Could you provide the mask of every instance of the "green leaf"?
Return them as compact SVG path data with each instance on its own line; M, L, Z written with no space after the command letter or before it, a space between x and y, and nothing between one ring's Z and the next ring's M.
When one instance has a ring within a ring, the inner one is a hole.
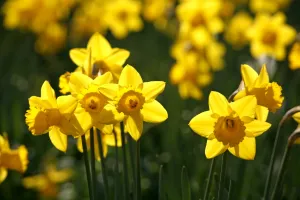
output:
M185 166L182 167L181 176L181 184L182 196L182 200L190 200L191 198L191 193L189 179L187 171Z

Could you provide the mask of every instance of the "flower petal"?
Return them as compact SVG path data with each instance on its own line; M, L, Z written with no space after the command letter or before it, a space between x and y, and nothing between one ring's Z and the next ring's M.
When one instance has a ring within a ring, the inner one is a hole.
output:
M231 108L239 115L239 117L249 116L248 117L254 118L255 114L256 107L257 103L255 96L251 95L244 97L234 102L230 103Z
M221 116L228 116L229 114L229 104L227 100L222 94L218 92L212 91L209 96L209 107L212 112L217 114Z
M48 100L44 100L39 97L33 96L29 98L29 103L30 107L35 107L45 109L51 109L52 107L52 106Z
M143 116L143 120L146 122L153 123L160 123L164 121L168 118L168 114L164 107L157 101L155 100L144 104L142 109L141 110L141 115Z
M110 83L113 79L112 74L109 72L108 72L104 74L95 78L92 82L94 84L98 86L100 86L104 84Z
M72 73L71 74L69 84L71 92L71 93L80 94L81 94L83 90L88 88L90 83L92 83L93 80L89 77L86 75L79 72L74 72Z
M244 89L240 91L234 96L234 101L235 101L246 96L247 96L246 90Z
M123 113L119 113L113 105L107 104L100 113L90 113L92 117L93 125L95 125L95 127L98 123L103 124L111 124L119 122L123 120L124 116L124 114Z
M89 40L88 42L87 49L90 49L92 54L92 57L97 60L98 60L102 59L110 54L111 50L112 50L110 45L108 41L100 34L99 33L95 33Z
M123 49L113 48L112 52L111 53L105 60L108 64L109 63L116 64L121 66L122 65L124 64L128 57L129 57L130 53L129 51Z
M260 135L266 131L271 127L271 124L266 122L257 120L254 120L248 123L245 123L244 125L246 128L245 133L246 131L246 136L251 137L256 137Z
M82 135L88 131L92 126L92 118L90 114L83 109L77 109L70 119L70 123L75 127L78 132L74 135L72 136Z
M217 120L211 117L212 113L211 111L205 111L195 116L189 123L189 125L193 131L200 135L200 136L208 138L214 132L214 128L216 121Z
M110 84L106 84L102 85L98 88L99 92L108 98L108 99L113 100L117 95L119 89L119 85L118 84L108 83Z
M227 150L228 146L224 146L222 142L220 142L216 139L211 139L213 140L207 140L205 151L205 154L208 159L214 158L215 157L223 153Z
M3 168L5 167L0 167L0 184L6 179L8 172L7 174L7 169Z
M245 86L246 88L251 87L252 87L252 86L257 78L258 78L258 74L257 73L253 68L248 65L244 65L246 64L242 65L241 66L241 71L243 80L245 84Z
M162 93L165 88L165 82L161 81L152 81L150 82L144 82L143 84L143 88L142 93L145 98L145 100L146 102L150 100L154 99L161 93Z
M70 49L69 55L71 59L77 66L82 67L83 67L84 64L87 58L87 50L83 48L75 48L71 50Z
M102 134L109 135L113 135L113 125L111 124L108 125L104 124L100 124L100 123L96 125L96 129L97 127L101 132Z
M56 102L56 98L55 93L48 81L44 81L44 82L41 88L41 97L44 101L45 100L49 101L53 108L54 106L54 109L57 105Z
M142 115L141 117L140 113L136 113L136 114L128 116L125 120L125 125L127 130L133 139L137 141L141 137L143 130L143 124Z
M257 105L256 108L256 118L261 121L266 121L268 116L269 111L268 108L260 105Z
M269 77L266 66L267 65L263 65L261 69L260 73L254 84L254 87L259 88L263 88L267 86L269 82Z
M59 110L61 114L72 114L75 110L77 106L77 101L78 103L77 99L70 95L66 95L68 96L59 96L57 99L57 105Z
M66 152L67 148L67 135L63 134L59 129L58 127L52 127L52 128L49 132L49 136L52 143L57 149L61 151Z
M140 75L136 70L135 68L134 68L130 65L126 65L123 69L120 76L119 83L120 86L131 87L136 88L143 83L143 81Z
M297 113L292 116L295 121L299 124L300 124L300 112Z
M232 155L233 153L233 155L246 160L254 160L254 159L256 152L256 143L255 138L248 137L244 137L244 140L237 145L238 146L233 147L229 147L228 150L229 150Z

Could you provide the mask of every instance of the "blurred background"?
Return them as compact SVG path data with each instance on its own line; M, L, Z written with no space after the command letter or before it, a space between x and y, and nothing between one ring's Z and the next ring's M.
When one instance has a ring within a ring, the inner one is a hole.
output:
M116 0L112 1L98 0L6 0L1 0L0 57L0 133L7 132L12 148L24 144L28 148L30 161L26 173L22 175L11 170L5 181L0 184L0 200L25 199L89 199L82 155L76 148L76 140L70 137L67 153L63 153L54 148L49 139L48 134L36 137L29 132L25 122L25 113L28 108L28 97L40 95L40 88L44 80L49 80L57 95L60 95L58 86L60 74L74 71L76 67L68 55L71 48L85 48L88 40L94 32L99 32L105 36L112 46L129 50L130 56L126 63L132 65L138 70L145 81L162 80L167 82L165 91L158 98L169 114L168 120L156 126L146 124L141 144L142 200L158 199L159 170L162 165L162 199L181 200L181 176L182 166L186 167L193 199L199 199L203 196L210 163L204 154L206 139L192 132L187 123L195 115L208 109L208 93L213 90L228 96L239 86L241 80L240 65L246 63L257 69L266 62L271 81L275 81L283 87L284 105L275 114L270 113L268 121L273 125L268 132L257 138L257 154L254 161L245 161L229 155L225 182L227 187L232 179L234 199L259 199L262 195L277 125L284 113L292 107L299 105L300 99L300 72L296 69L291 70L291 63L288 58L293 44L297 42L297 37L284 47L288 53L284 59L278 60L270 55L254 56L251 52L251 41L241 42L232 42L229 29L233 18L243 10L252 21L261 13L275 14L281 11L286 17L286 23L296 31L300 31L300 1L296 0L259 1L251 0L199 0L200 5L214 2L218 5L207 5L200 13L206 11L209 17L216 17L222 22L222 28L213 30L208 29L209 37L199 31L200 36L193 44L193 36L186 36L182 27L189 21L188 16L197 11L180 9L182 5L191 1L159 0L136 1L132 0ZM64 181L50 185L50 194L37 190L23 188L22 178L45 173L49 165L55 166L58 170L73 169L72 176ZM300 199L299 146L295 146L289 161L284 184L284 199ZM298 125L291 120L284 125L281 133L274 171L278 170L279 162L289 135ZM111 194L115 185L115 148L110 146L106 160L108 171ZM197 58L195 62L187 59L191 56L175 48L192 48L191 44L198 49L210 49L204 58ZM110 15L121 12L134 16L127 28L114 27L120 21ZM196 75L201 77L201 81L190 87L184 81L194 74L185 71L195 67L187 65L197 65ZM219 175L221 158L217 158L213 179L211 199L215 193ZM99 189L98 193L103 195L103 183L100 163L97 162ZM120 158L119 174L122 175L122 159ZM266 7L254 7L269 1ZM247 32L244 22L239 25ZM122 178L118 184L121 192L122 186ZM275 8L272 2L279 2ZM186 45L181 42L192 41ZM218 44L212 47L204 45ZM182 73L188 77L182 78ZM201 41L201 33L204 39Z

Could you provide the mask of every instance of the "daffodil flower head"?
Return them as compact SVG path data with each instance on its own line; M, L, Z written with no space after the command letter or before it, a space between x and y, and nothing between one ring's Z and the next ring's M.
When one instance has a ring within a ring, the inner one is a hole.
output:
M252 95L244 97L232 103L228 103L227 99L220 93L212 91L209 96L209 111L202 112L196 116L190 121L189 125L192 129L194 131L201 136L207 138L207 142L205 150L205 154L207 158L212 158L228 150L232 154L240 158L248 160L253 160L256 153L256 148L255 137L260 135L270 128L271 124L261 121L255 119L255 111L257 104L256 98Z
M72 120L78 124L79 135L81 135L88 131L92 126L97 126L95 127L101 128L103 124L109 124L118 122L122 120L123 116L117 112L115 107L108 102L108 98L99 92L98 88L103 84L110 83L113 79L112 74L109 72L97 77L98 78L93 79L84 74L77 72L71 74L69 83L72 95L76 98L78 102L78 106L75 112L75 116Z
M276 112L282 105L284 98L282 95L282 88L275 82L269 82L269 76L265 65L262 66L259 76L253 68L247 65L242 65L241 68L242 78L245 85L245 89L239 92L235 97L236 100L247 95L254 95L257 99L257 115L258 119L266 121L268 114L268 109L272 112Z
M41 93L41 97L34 96L29 98L29 104L30 108L25 115L26 119L25 120L27 125L29 129L33 135L38 135L43 134L49 132L49 136L51 141L56 148L62 151L66 151L67 145L67 134L72 134L76 131L76 127L71 124L70 120L77 105L77 100L70 95L65 96L61 96L56 99L54 91L47 80L42 84Z
M295 70L300 68L300 42L296 42L293 46L289 54L289 58L288 56L289 62L289 66L291 70Z
M168 116L167 112L161 104L154 99L165 89L165 83L161 81L144 82L139 74L132 66L128 65L122 70L118 84L106 84L99 87L99 91L104 95L111 101L116 105L118 111L124 115L124 123L127 130L133 139L137 140L141 137L143 130L143 121L153 123L158 123L162 122L166 120Z

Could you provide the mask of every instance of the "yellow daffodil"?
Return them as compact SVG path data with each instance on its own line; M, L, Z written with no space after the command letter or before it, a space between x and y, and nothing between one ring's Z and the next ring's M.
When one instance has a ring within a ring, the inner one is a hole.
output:
M65 94L70 93L70 91L69 82L71 73L70 72L66 72L60 76L59 79L59 83L60 93ZM74 72L78 72L83 73L83 71L81 67L77 67Z
M122 146L121 137L121 132L116 132L117 136L117 144L116 144L114 135L112 131L113 130L108 127L105 128L108 129L106 128L110 129L110 133L100 131L100 135L102 143L103 153L104 157L106 157L108 152L108 146L118 146L118 147ZM99 162L100 160L99 145L98 138L96 130L96 128L93 129L94 139L95 157ZM85 137L87 145L87 148L89 151L90 147L90 132L89 130L86 134L85 132ZM82 140L80 136L77 141L77 147L80 152L83 152L82 144Z
M293 46L289 54L289 58L288 56L289 61L289 65L290 69L295 70L300 68L300 42L296 42Z
M293 119L299 124L300 124L300 112L297 113L293 115Z
M59 184L65 182L71 178L73 173L71 169L67 169L57 170L55 166L51 164L47 166L46 170L44 173L37 175L27 177L23 179L23 184L25 188L32 189L39 191L40 195L44 197L57 197L58 192L59 189L57 184Z
M83 68L83 73L93 78L100 74L100 75L107 72L111 72L116 83L122 70L122 66L128 57L130 53L126 50L117 48L112 48L108 41L99 33L95 33L90 39L87 45L87 48L75 48L70 51L70 56L73 62L78 66Z
M253 95L256 97L257 101L256 116L258 120L266 121L268 114L268 109L272 112L276 112L282 105L284 98L282 95L282 88L275 82L269 83L269 76L265 65L262 66L259 76L253 68L247 65L242 65L241 70L242 78L245 85L245 89L240 91L235 97L234 100L239 99L247 95Z
M5 136L0 135L0 184L6 179L7 175L7 170L14 170L23 173L26 171L28 163L28 152L25 146L23 145L22 145L16 149L12 150L10 147L8 139L6 134L3 135Z
M256 153L256 143L255 138L270 128L271 124L261 121L255 119L255 110L258 102L254 96L248 96L231 103L228 103L227 99L220 93L212 91L209 96L209 110L201 113L196 116L190 121L189 125L192 129L194 131L201 136L207 138L207 141L205 151L206 158L212 158L221 154L227 150L233 155L246 160L253 160Z
M74 114L76 119L72 118L71 121L79 125L79 132L72 135L75 136L81 135L87 132L92 126L96 126L97 128L102 129L105 124L110 124L115 123L122 120L122 115L118 114L115 107L108 103L108 99L102 94L98 91L98 87L104 84L112 82L113 78L110 72L106 73L103 75L93 79L86 75L79 72L75 72L71 74L69 84L71 90L71 94L76 98L78 102L78 106Z
M41 88L41 97L33 96L29 98L29 104L30 108L25 115L26 119L26 124L28 125L29 129L33 135L40 135L49 132L49 136L52 143L55 147L61 151L65 152L67 148L67 134L73 134L76 130L75 126L72 125L69 120L72 118L74 111L77 105L76 99L70 95L66 96L61 96L56 99L55 93L48 81L45 81Z
M291 0L250 0L249 5L252 11L256 13L260 13L265 12L274 13L280 10L285 8L290 4Z
M225 37L226 41L230 43L235 48L240 48L244 46L248 43L248 39L246 34L248 29L251 25L252 23L252 19L250 15L244 12L239 12L231 19L229 23L225 33Z
M107 9L105 13L104 18L106 24L108 28L116 38L121 39L125 38L128 34L129 31L136 31L134 32L140 31L143 27L143 23L139 15L140 15L141 11L141 2L136 0L113 0L108 2L107 1L106 9Z
M99 91L113 102L117 109L120 113L124 114L124 123L127 130L134 140L138 140L141 136L143 131L143 121L153 123L158 123L162 122L166 120L168 116L167 112L161 104L154 99L165 89L165 82L159 81L144 82L139 74L132 66L128 65L122 70L118 84L106 84L99 87Z
M294 28L286 24L285 25L286 16L282 13L278 13L272 16L265 14L259 14L255 19L253 24L247 32L247 36L249 37L251 45L251 53L256 59L263 55L267 55L272 56L277 60L281 61L285 59L286 55L286 51L285 50L286 46L293 42L296 36L296 32Z

